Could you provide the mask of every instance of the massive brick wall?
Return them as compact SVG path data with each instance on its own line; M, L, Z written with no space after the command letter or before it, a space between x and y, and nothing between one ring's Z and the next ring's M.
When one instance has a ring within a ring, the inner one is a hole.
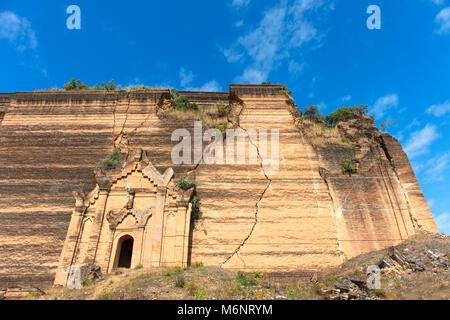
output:
M234 127L243 129L245 136L249 129L279 129L279 170L270 174L270 162L259 159L255 165L200 165L197 177L199 193L202 200L202 219L197 225L193 235L192 261L209 261L214 264L242 270L310 270L328 266L335 266L341 262L341 254L335 217L326 185L319 174L318 158L313 149L305 140L295 124L288 105L288 98L281 88L272 88L240 86L232 86L231 89L242 101L233 105L239 115L233 122ZM258 142L259 137L247 138L247 150ZM271 136L268 135L268 155L270 155Z
M170 152L175 143L170 139L173 130L182 127L192 131L193 122L158 118L157 114L161 101L169 92L163 89L132 92L39 92L0 94L0 114L4 113L0 126L0 287L19 285L49 286L52 282L74 204L72 190L88 192L95 186L93 171L98 162L118 144L124 149L142 148L161 171L173 166L178 178L189 174L196 179L202 203L202 213L192 233L190 260L237 269L298 270L312 270L337 264L347 257L396 243L410 235L419 227L436 232L436 226L407 159L399 144L388 135L383 135L379 143L365 150L314 150L302 134L295 115L293 103L278 86L230 86L230 94L182 92L203 108L213 107L218 100L231 101L230 127L241 128L245 134L249 128L280 129L280 169L275 175L265 172L267 165L259 160L255 164L193 165L172 166ZM359 156L362 170L358 175L346 177L339 173L342 160ZM248 149L254 145L247 141Z

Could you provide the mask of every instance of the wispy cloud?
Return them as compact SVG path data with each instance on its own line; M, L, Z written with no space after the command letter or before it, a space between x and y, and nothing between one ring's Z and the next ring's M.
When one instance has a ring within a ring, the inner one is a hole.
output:
M437 131L436 125L427 124L423 129L413 132L410 136L405 145L405 150L408 155L408 157L412 158L428 153L428 148L434 141L440 137L440 135Z
M450 163L450 152L447 152L447 153L436 156L427 161L426 166L427 170L425 171L426 177L427 180L432 182L441 181L445 180L445 175L449 167Z
M435 220L439 229L439 231L448 235L450 235L450 213L443 213L437 216L436 216Z
M244 55L243 53L239 52L235 49L233 48L229 48L231 49L225 49L224 48L223 53L228 62L231 63L236 62L242 59Z
M378 99L371 110L374 113L375 119L379 119L384 117L387 112L388 111L393 108L397 108L399 104L399 99L397 94L389 94Z
M239 8L240 7L248 6L251 0L233 0L232 2L232 6L235 7Z
M180 84L183 88L191 84L194 78L194 74L190 71L183 67L181 67L179 71L180 83Z
M439 34L450 34L450 7L446 7L439 12L435 19L437 24L438 24L439 28L436 32Z
M290 73L294 74L298 74L302 72L305 66L305 64L303 63L299 63L295 61L291 60L289 63L289 68L288 68Z
M0 39L6 39L18 50L22 52L28 49L36 49L38 45L38 42L34 31L31 27L31 23L25 18L21 17L10 11L4 11L0 13Z
M182 89L182 90L189 91L202 91L213 92L222 91L222 89L220 85L217 80L212 80L207 82L201 86L195 86L191 84L195 81L194 80L195 76L193 72L189 70L184 67L181 67L179 71L180 85Z
M431 2L432 2L436 5L443 5L445 1L443 0L431 0Z
M219 83L215 80L212 80L199 87L194 87L186 88L183 90L192 91L198 91L215 92L222 91L222 89Z
M321 36L311 20L306 17L307 13L316 9L323 5L323 1L303 0L292 0L294 1L281 0L279 4L265 11L261 20L249 31L238 38L233 46L223 51L224 56L227 58L228 62L234 62L241 61L246 63L247 65L242 74L237 77L235 81L243 83L259 83L268 80L269 75L274 68L278 66L280 62L286 59L288 62L292 62L291 55L306 43L316 40L320 40ZM299 72L301 64L296 61L289 64L291 72Z
M351 100L352 98L352 96L351 95L347 95L341 98L342 102L347 102Z
M430 106L426 111L427 114L431 114L437 117L439 117L443 116L448 113L450 113L450 101L445 101L444 103Z

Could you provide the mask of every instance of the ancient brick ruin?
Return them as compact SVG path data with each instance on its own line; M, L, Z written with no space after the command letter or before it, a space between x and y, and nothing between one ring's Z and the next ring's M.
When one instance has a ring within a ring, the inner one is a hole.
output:
M182 127L192 132L193 122L161 117L158 111L168 107L169 91L165 89L135 91L23 92L0 95L0 287L25 286L47 287L55 283L64 284L66 268L72 265L96 264L106 273L116 267L141 264L145 267L172 265L186 266L196 261L238 270L291 271L309 271L337 265L355 255L397 244L421 229L436 232L437 228L407 157L399 143L387 133L379 132L369 116L344 122L339 129L345 137L355 142L353 147L331 146L314 148L305 137L301 114L293 101L279 85L231 85L229 92L214 93L196 92L179 92L204 109L213 108L220 99L228 104L228 128L241 128L245 136L252 129L279 129L279 170L275 174L266 170L266 163L259 161L253 164L212 164L173 165L170 153L175 144L171 139L172 130ZM200 216L192 221L189 201L193 190L182 191L173 184L184 177L196 182L196 192L201 199ZM117 146L127 157L118 169L103 173L97 169L99 162ZM358 164L358 172L352 175L342 174L342 163L349 160ZM120 263L122 247L128 252ZM256 147L250 138L248 147Z

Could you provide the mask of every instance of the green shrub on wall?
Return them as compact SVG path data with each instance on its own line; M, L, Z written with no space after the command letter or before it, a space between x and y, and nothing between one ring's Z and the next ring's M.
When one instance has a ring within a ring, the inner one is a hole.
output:
M118 148L115 148L112 153L109 154L106 158L101 161L101 168L107 170L115 169L119 164L120 160L120 153Z
M179 96L176 91L172 90L170 91L171 99L171 100L177 110L185 111L194 111L198 110L198 105L194 103L191 103L187 97L183 96Z
M342 173L344 174L348 174L350 175L357 172L357 165L352 163L351 161L344 161L342 168Z

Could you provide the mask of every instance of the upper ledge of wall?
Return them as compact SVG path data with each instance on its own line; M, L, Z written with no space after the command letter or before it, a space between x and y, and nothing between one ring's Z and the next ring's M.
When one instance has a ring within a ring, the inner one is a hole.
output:
M57 91L34 91L26 92L4 93L0 93L0 104L3 103L8 104L12 100L19 103L24 102L30 103L40 101L47 101L61 103L69 101L73 102L94 101L108 101L124 99L138 100L139 101L152 100L156 102L162 95L169 95L171 89L151 89L127 91L128 90L103 91L105 90ZM187 96L190 100L194 102L215 103L219 100L223 100L227 101L229 96L228 92L206 92L184 91L179 91L179 95Z
M230 84L230 93L233 93L239 96L240 95L285 95L285 91L283 86L275 84L267 85L259 85L251 84L247 85L237 84Z
M0 93L0 104L2 103L6 103L10 101L10 98L12 94L8 93Z
M99 90L73 91L42 91L22 92L10 93L10 99L19 102L27 102L42 101L61 102L69 101L73 102L94 101L106 101L122 99L142 100L142 101L150 99L156 101L164 94L168 94L170 89L150 89L148 90L144 90L128 91L124 90L110 91Z
M162 95L169 95L170 89L163 88L159 89L151 89L127 91L128 90L105 91L101 90L69 91L36 91L8 93L0 93L0 104L9 104L10 100L19 103L29 103L46 101L58 103L70 102L97 101L108 101L124 99L129 99L141 101L145 101L152 100L156 102L160 99ZM192 102L215 103L219 100L227 101L231 93L235 95L285 95L284 87L281 85L253 85L231 84L229 92L211 92L189 91L179 91L180 95L188 97Z
M191 102L195 102L200 101L206 103L210 102L215 104L218 100L222 100L227 101L229 98L229 93L227 92L211 92L191 91L179 91L178 94L184 96L188 97Z

